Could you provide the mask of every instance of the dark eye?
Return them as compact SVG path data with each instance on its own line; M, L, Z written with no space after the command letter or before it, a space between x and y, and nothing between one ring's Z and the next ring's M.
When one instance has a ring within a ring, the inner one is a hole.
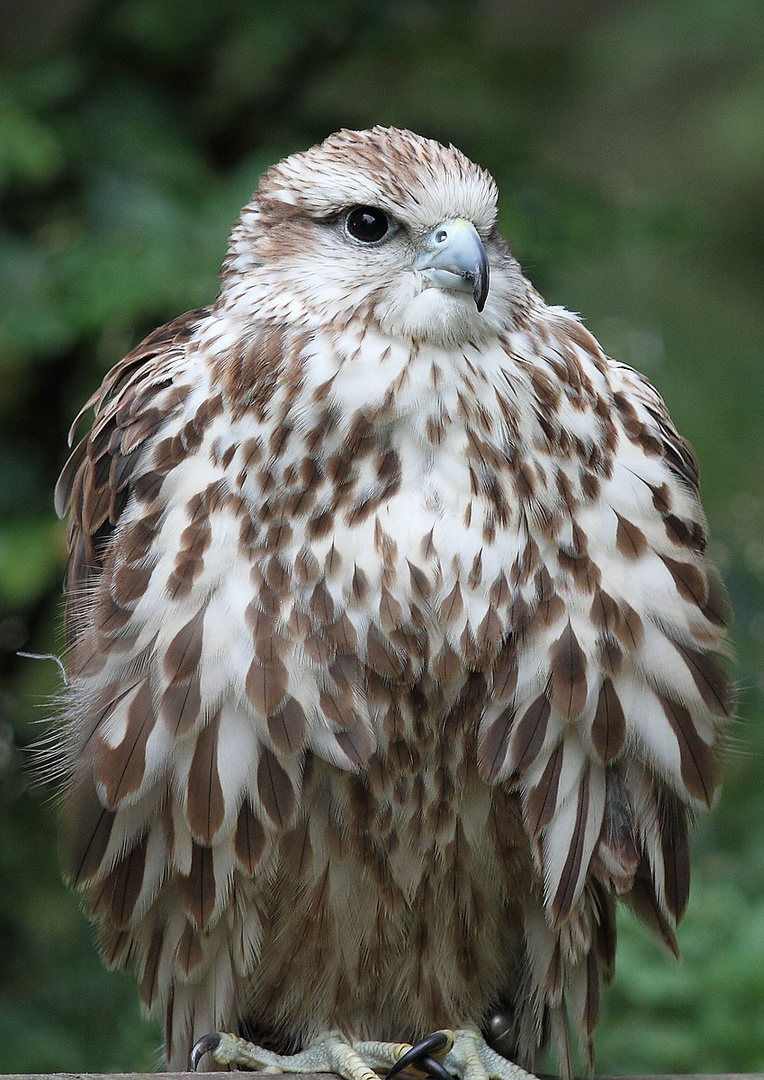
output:
M347 215L345 225L348 234L355 239L365 243L376 243L385 237L391 229L391 223L383 211L375 207L359 206L350 210Z

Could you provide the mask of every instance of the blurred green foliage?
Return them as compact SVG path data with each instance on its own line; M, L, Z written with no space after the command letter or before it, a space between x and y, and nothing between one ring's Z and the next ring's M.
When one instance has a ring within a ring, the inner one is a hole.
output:
M700 455L714 547L736 606L741 700L723 799L696 836L694 893L680 936L685 962L673 966L630 918L622 919L618 973L600 1027L598 1068L613 1071L764 1071L764 815L762 695L764 636L764 463L762 435L764 308L764 6L757 0L574 0L323 0L216 0L5 0L0 55L0 932L0 1065L2 1071L128 1070L153 1066L159 1034L139 1019L132 980L102 971L86 923L58 877L54 813L47 792L29 788L23 750L39 732L59 677L55 662L21 658L17 652L60 650L59 617L64 534L51 509L52 487L64 458L67 426L104 371L155 325L212 297L228 231L264 167L287 152L310 145L339 127L395 123L456 144L495 173L502 192L502 228L533 280L549 299L580 311L611 353L649 374Z

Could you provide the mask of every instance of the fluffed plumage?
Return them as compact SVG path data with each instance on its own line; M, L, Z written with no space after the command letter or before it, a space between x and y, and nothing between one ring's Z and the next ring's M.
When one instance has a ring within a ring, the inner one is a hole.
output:
M411 1039L445 1025L480 1025L498 1008L510 1029L504 1043L528 1066L551 1033L569 1070L569 1025L590 1058L602 984L614 970L614 899L619 896L675 951L674 929L688 897L687 820L716 793L721 736L731 703L723 659L726 598L707 560L695 458L649 382L608 358L575 316L543 302L497 233L495 182L459 152L405 131L377 128L342 133L269 169L234 229L217 300L153 333L111 371L92 400L96 419L62 472L56 506L69 513L68 678L62 721L66 869L95 917L106 962L136 970L145 1011L165 1020L167 1062L183 1069L193 1039L222 1026L293 1046L329 1027L360 1037ZM437 254L456 228L460 247L455 267ZM467 257L486 262L479 286Z

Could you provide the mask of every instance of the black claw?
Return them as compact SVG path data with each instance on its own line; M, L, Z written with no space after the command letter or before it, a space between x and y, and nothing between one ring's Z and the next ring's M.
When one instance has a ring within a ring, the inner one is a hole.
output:
M189 1060L189 1072L196 1072L199 1064L204 1055L218 1047L221 1040L220 1032L213 1032L204 1035L196 1041L190 1053Z
M390 1080L408 1067L413 1066L434 1080L454 1080L453 1076L445 1068L432 1054L442 1049L447 1045L448 1039L447 1035L440 1030L415 1043L406 1053L401 1056L385 1076L385 1080Z
M420 1058L418 1068L433 1080L454 1080L453 1076L438 1060L427 1055Z

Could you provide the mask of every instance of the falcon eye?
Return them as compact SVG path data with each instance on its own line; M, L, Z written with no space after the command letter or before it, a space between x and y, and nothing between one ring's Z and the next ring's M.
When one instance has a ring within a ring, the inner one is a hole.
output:
M345 220L345 227L347 232L351 237L364 243L375 243L383 239L391 230L391 223L383 211L377 208L368 206L358 206L349 211Z

